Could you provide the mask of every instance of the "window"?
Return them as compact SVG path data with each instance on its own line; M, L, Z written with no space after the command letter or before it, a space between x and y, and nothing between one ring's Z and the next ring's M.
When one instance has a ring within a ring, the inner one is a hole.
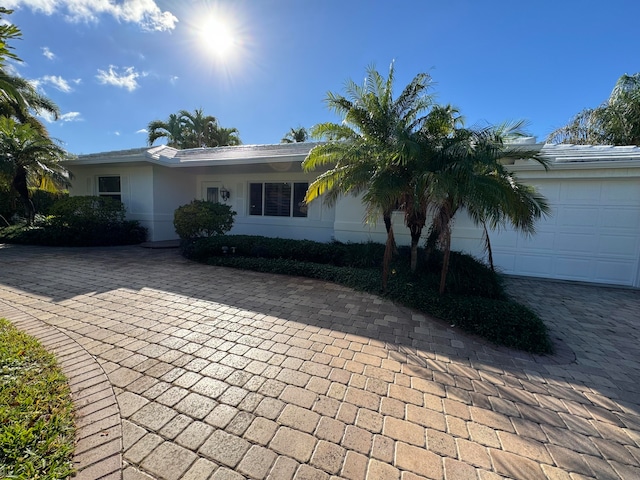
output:
M218 187L207 187L206 190L206 201L211 202L215 203L219 202L219 191Z
M121 181L120 176L102 176L98 178L98 195L101 196L109 197L115 200L122 201L121 188Z
M250 202L249 215L265 216L302 217L307 217L307 207L304 203L304 199L308 186L307 182L292 183L290 182L277 182L272 183L250 183L249 188Z

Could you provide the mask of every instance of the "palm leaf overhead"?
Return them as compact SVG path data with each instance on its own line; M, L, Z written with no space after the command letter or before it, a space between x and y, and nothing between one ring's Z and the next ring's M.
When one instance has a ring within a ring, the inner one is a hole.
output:
M596 108L587 108L577 114L565 125L551 132L547 138L547 143L593 144L620 145L640 145L640 72L632 75L623 74L617 81L608 99Z
M46 186L60 189L69 187L70 174L59 162L67 157L66 151L47 136L29 124L21 124L9 117L0 117L0 173L10 180L11 185L19 195L24 204L28 221L32 221L35 213L30 197L29 186L39 187Z

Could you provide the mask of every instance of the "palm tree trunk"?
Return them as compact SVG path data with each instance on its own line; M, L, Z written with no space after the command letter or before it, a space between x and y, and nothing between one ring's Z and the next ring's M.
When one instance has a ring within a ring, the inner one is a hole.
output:
M494 264L493 260L491 244L489 235L488 230L486 226L486 222L482 221L483 229L483 234L485 241L485 248L487 252L489 264L492 271L495 272Z
M35 216L35 208L29 196L29 193L27 185L27 172L24 166L19 165L12 181L12 185L19 195L25 207L25 211L27 219L27 224L31 224Z
M410 229L411 235L411 253L410 266L411 272L415 272L417 267L418 253L418 247L419 241L421 236L422 228L415 227Z
M392 225L390 225L388 230L388 234L383 259L382 286L383 293L387 292L388 277L391 261L393 254L393 250L395 243Z
M447 273L448 273L450 255L451 233L449 225L447 224L444 229L443 236L443 263L442 267L440 283L439 288L439 294L442 295L445 290Z
M391 240L391 249L393 256L398 254L397 246L394 235L392 229L392 216L391 218L392 212L390 211L384 211L383 214L383 219L388 237L387 241ZM388 238L390 234L391 238Z

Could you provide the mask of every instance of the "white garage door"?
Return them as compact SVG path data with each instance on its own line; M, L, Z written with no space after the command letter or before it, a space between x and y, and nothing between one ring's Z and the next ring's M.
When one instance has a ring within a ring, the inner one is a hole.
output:
M495 233L491 236L495 264L505 273L518 275L533 276L631 286L640 286L640 180L636 178L590 179L557 179L532 182L548 199L552 208L552 216L539 222L536 227L537 233L529 238L511 231Z

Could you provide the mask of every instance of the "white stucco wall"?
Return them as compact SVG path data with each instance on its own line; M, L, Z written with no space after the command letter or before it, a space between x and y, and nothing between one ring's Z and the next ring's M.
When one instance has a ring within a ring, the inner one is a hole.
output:
M546 197L551 207L551 214L537 222L535 235L529 236L515 231L510 227L490 233L494 264L499 271L508 274L640 287L640 164L628 167L610 162L579 163L558 165L547 172L528 161L513 167L519 180L535 187ZM345 197L340 200L336 210L335 239L346 242L372 241L384 243L386 237L382 217L378 220L377 225L363 224L365 210L359 198ZM464 211L459 211L454 218L452 232L452 250L466 252L486 262L482 229L474 225ZM410 238L401 213L395 213L393 219L395 237L398 244L409 245ZM428 232L423 230L423 241Z
M152 226L149 232L149 240L156 241L169 240L178 238L173 224L174 212L180 206L188 203L197 198L196 176L187 169L172 168L154 165L153 170L153 219Z
M140 223L151 231L153 227L153 170L151 165L140 165L134 166L116 164L112 165L78 166L70 167L74 176L70 190L70 195L78 196L85 195L98 195L98 177L105 176L121 176L121 197L127 211L127 218L140 221Z
M335 208L329 208L320 201L314 201L308 208L307 218L256 216L249 215L249 183L278 182L306 182L311 183L315 177L292 169L290 170L254 173L236 173L222 172L206 173L198 175L196 180L199 199L206 199L206 187L226 188L230 193L230 198L226 203L232 207L236 214L231 234L241 234L298 239L309 239L326 242L332 240L334 231Z

